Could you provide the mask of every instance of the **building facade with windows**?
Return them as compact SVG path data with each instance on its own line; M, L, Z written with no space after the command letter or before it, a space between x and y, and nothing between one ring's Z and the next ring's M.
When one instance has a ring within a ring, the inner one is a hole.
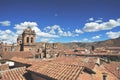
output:
M25 52L29 51L35 54L35 56L40 58L49 57L47 58L52 57L56 57L54 56L58 55L59 52L57 51L61 50L60 48L64 48L62 47L57 43L51 43L39 42L35 42L36 38L36 34L34 30L33 30L29 27L25 29L21 35L19 35L17 39L17 43L16 44L12 44L2 43L1 41L0 46L0 54L7 52L18 52L23 51ZM57 47L59 46L59 48Z

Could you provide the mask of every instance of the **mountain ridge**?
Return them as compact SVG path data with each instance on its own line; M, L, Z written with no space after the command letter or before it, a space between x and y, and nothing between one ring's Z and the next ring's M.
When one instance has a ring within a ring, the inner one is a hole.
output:
M88 47L92 46L99 47L109 47L113 46L120 47L120 37L118 38L105 40L104 41L90 42L83 42L85 43L81 42L77 42L63 43L63 44L72 48L77 47Z

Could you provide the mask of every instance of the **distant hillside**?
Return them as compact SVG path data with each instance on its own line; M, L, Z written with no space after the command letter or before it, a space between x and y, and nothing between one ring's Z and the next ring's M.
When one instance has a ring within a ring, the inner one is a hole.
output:
M65 46L70 49L70 48L79 47L88 47L88 48L92 46L101 47L114 46L119 46L120 48L120 36L119 38L106 40L105 41L101 41L88 43L76 42L68 43L64 43Z
M97 42L95 45L96 46L120 46L120 36L119 38L113 39L102 41Z
M90 48L92 47L90 46L101 47L114 46L119 46L120 48L120 36L119 38L106 40L105 41L91 42L87 42L85 43L81 42L77 42L63 43L57 43L57 47L60 49L64 49L62 48L67 49L71 49L79 47L84 47L89 49ZM44 42L40 42L36 43L36 45L42 45L43 47ZM48 43L51 45L53 45L53 43Z
M79 47L89 47L95 44L93 43L89 43L77 42L73 42L71 43L64 43L65 46L69 49Z

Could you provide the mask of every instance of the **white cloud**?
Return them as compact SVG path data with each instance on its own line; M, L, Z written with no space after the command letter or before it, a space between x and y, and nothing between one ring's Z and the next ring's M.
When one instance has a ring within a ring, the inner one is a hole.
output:
M37 33L38 38L39 37L43 37L54 38L58 38L60 36L56 35L53 35L48 33L42 32L41 32Z
M6 30L4 31L0 30L0 40L4 42L5 43L11 43L9 44L14 43L15 43L17 38L17 35L13 32L10 30Z
M104 21L101 20L97 20L94 22L100 23Z
M93 36L92 39L98 39L102 36L100 35L96 35L98 36Z
M72 40L74 41L70 41L73 42L83 42L80 40Z
M74 35L69 31L66 32L63 32L63 33L59 35L64 36L69 36L69 37Z
M4 31L8 34L13 33L11 32L13 31L9 30Z
M41 42L47 42L51 39L45 38L41 38L41 40L40 38Z
M2 26L10 26L11 22L9 21L1 21L0 24Z
M58 36L47 33L43 32L38 28L38 24L35 22L22 22L24 23L16 24L14 28L18 31L15 33L19 34L23 34L22 33L24 30L25 29L28 27L31 27L32 30L36 30L35 31L38 37L58 37Z
M52 38L58 38L59 36L54 33L54 35L51 30L51 33L41 31L39 28L37 23L35 22L22 22L24 23L16 24L14 28L15 29L18 31L16 32L18 35L22 34L22 33L27 27L31 27L32 30L35 30L37 37L38 38L39 38L40 41L43 41L40 39L45 38L43 39L50 38L49 40ZM56 29L57 27L58 26L54 26L53 29ZM47 27L46 30L50 28L51 27ZM37 39L37 40L38 40L39 39Z
M40 32L40 29L36 26L38 26L36 22L22 22L24 23L16 24L14 28L15 29L18 31L15 33L20 34L22 34L23 30L27 28L27 27L31 27L33 31L34 29L36 33Z
M84 38L83 40L82 38L82 42L94 42L90 40L91 39Z
M101 20L104 18L97 18Z
M54 39L52 38L41 38L40 41L43 42L51 42L49 43L53 42Z
M90 39L84 38L83 41L88 41Z
M83 29L84 31L89 32L93 32L103 30L110 30L116 27L120 26L120 18L116 20L111 19L107 22L98 23L96 22L92 22L86 23Z
M70 31L65 31L58 25L54 25L52 26L48 26L43 29L48 33L54 35L52 34L56 35L55 34L59 36L64 36L68 37L75 36L77 35Z
M16 31L17 35L18 35L22 34L23 30L27 28L27 27L31 27L32 30L35 30L37 37L37 39L35 40L39 41L37 40L42 41L49 41L49 42L53 40L51 39L53 39L65 36L65 37L69 37L78 36L78 34L73 33L75 32L68 31L64 31L64 29L63 29L58 25L48 26L44 28L45 32L41 31L39 28L37 23L35 22L22 22L24 23L16 24L14 28L14 29L18 30ZM79 34L80 32L80 30L76 30L78 31ZM7 32L9 32L8 30Z
M83 33L83 31L79 29L75 29L75 32L79 34Z
M94 18L89 18L89 21L94 21Z
M111 31L106 33L108 36L108 37L112 39L120 37L120 31L116 32L114 32Z
M76 39L70 42L93 42L91 40L87 38L83 38L83 39L76 40Z
M56 31L61 32L63 32L59 25L56 25L52 26L48 26L43 29L47 31L46 32L50 33L51 34L56 34Z

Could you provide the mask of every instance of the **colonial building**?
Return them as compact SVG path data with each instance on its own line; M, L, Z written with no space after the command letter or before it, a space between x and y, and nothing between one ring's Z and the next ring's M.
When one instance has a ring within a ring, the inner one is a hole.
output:
M29 27L25 29L22 34L18 36L17 41L17 43L16 44L12 44L2 43L1 41L0 46L0 54L1 54L9 52L19 52L23 51L25 52L29 52L29 51L35 54L35 57L40 58L47 58L56 57L59 53L60 50L63 49L63 45L61 45L58 43L51 43L39 42L35 42L36 36L36 34L34 30L33 30Z

